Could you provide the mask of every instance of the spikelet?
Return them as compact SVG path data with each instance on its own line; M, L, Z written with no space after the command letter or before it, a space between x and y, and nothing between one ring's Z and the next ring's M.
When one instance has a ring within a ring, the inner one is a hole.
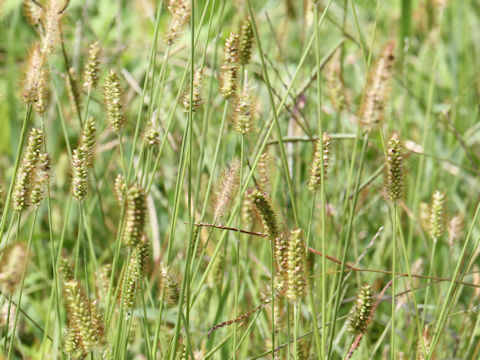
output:
M114 70L111 70L107 77L105 81L104 90L105 105L106 115L106 120L108 124L113 131L117 133L121 131L124 125L126 120L124 112L123 95L118 76Z
M221 67L220 83L220 93L226 98L231 97L235 92L237 88L238 76L238 64L237 64L239 57L238 45L239 37L237 34L232 32L226 40L224 48L224 58L223 63Z
M379 126L383 120L388 91L389 81L392 76L391 70L392 70L394 58L393 52L395 44L392 41L385 46L382 54L373 67L368 76L367 83L364 92L359 117L361 126L367 134Z
M288 256L289 240L288 235L282 233L275 239L274 244L274 254L275 264L277 275L276 275L279 280L279 286L284 289L285 281L287 280L288 260Z
M81 145L76 149L73 150L72 159L72 181L71 194L77 201L81 201L85 199L88 194L89 190L88 162L88 156L89 152L85 145Z
M165 292L165 302L170 305L175 305L179 302L180 292L179 280L177 276L170 268L163 264L160 265L159 288L163 292Z
M144 191L140 185L136 184L132 184L127 192L126 203L125 223L122 236L122 240L125 246L136 247L140 242L144 233L144 229L147 215L146 203L146 199Z
M193 81L193 90L191 95L190 93L192 89L189 87L185 93L183 100L184 110L185 114L190 112L190 107L192 108L192 112L198 112L202 104L203 100L202 94L203 90L203 84L202 86L203 78L203 69L197 69L194 74Z
M181 29L188 21L191 15L191 0L169 0L167 4L167 8L171 15L170 20L165 38L168 45L172 45L175 40L179 35Z
M20 282L25 269L26 261L26 250L24 244L20 243L16 243L3 248L0 252L0 288L8 293L12 294L17 286Z
M61 40L61 22L65 9L68 4L69 0L48 0L46 4L44 13L43 14L42 25L43 23L44 32L42 40L42 53L50 53L54 50L57 45Z
M445 229L445 193L437 190L432 196L430 207L429 230L429 234L431 238L435 241L439 239L442 235Z
M384 186L385 196L387 200L394 202L398 201L404 198L405 194L406 172L406 167L405 163L406 157L406 151L404 146L397 131L394 131L388 140L386 151L385 165Z
M115 179L114 184L114 192L117 202L118 206L123 206L124 200L124 196L126 189L126 184L124 176L122 174L118 174Z
M241 26L239 40L239 63L242 65L247 65L250 61L252 55L252 51L254 39L254 34L252 24L250 18L247 18L242 24Z
M263 226L268 238L271 240L273 240L278 237L280 233L277 220L277 216L275 213L271 204L271 201L267 193L261 191L257 189L255 189L250 192L249 197L250 201L254 206L260 217L262 221Z
M84 123L82 132L80 140L80 145L86 149L87 166L92 167L93 165L95 148L96 138L96 133L97 129L96 127L96 123L93 117L89 117Z
M218 219L222 217L228 210L231 204L235 198L237 194L239 186L240 178L239 179L241 163L238 159L234 159L231 164L229 168L224 172L222 181L218 187L217 191L217 195L214 213L214 219Z
M58 269L59 267L59 273L62 277L63 281L66 282L74 279L74 272L73 268L71 264L65 257L61 257L59 260Z
M24 0L23 3L23 9L24 15L27 21L33 26L35 26L41 24L41 23L43 16L44 9L40 6L35 2L31 0Z
M35 178L33 182L33 186L32 191L30 197L30 201L33 206L39 206L45 195L46 191L46 187L48 183L49 178L50 164L50 158L48 153L39 153L39 159L38 168L35 174Z
M103 321L98 312L97 307L95 302L89 302L84 291L77 280L72 280L64 282L64 289L67 312L69 320L69 332L73 333L68 335L70 351L78 349L85 354L99 347L104 342L104 334Z
M463 235L464 223L462 215L458 214L458 215L452 217L449 222L447 228L449 236L449 246L452 247L455 242L459 240L462 236Z
M150 239L144 233L140 242L137 246L139 266L140 270L140 275L142 279L144 277L151 273L152 267L152 259L150 247Z
M340 111L344 109L346 105L346 97L345 95L346 91L344 82L343 77L340 54L341 54L341 49L338 49L330 61L326 73L326 81L328 94L331 102L333 106L336 111Z
M231 121L234 131L240 134L244 135L251 132L253 130L253 126L255 107L255 100L252 93L252 88L246 80L244 87L241 91L236 92L235 98L233 104L233 113Z
M30 133L24 155L19 169L14 187L12 201L12 206L15 211L20 213L28 209L31 203L30 200L31 200L30 196L33 188L40 156L40 152L43 144L43 131L39 129L33 128Z
M134 251L132 251L130 257L127 271L122 282L121 287L123 293L121 297L123 301L123 310L128 313L132 311L135 305L136 297L138 290L139 292L140 276L141 276L138 270L138 264L136 255Z
M304 241L303 241L301 229L295 229L290 232L288 240L287 259L286 288L286 292L285 296L291 301L293 302L305 296L306 292L306 275L307 277L305 266L305 254L306 250Z
M151 147L158 146L160 142L160 133L157 126L156 125L153 121L150 121L147 125L144 130L143 136L145 143L146 147Z
M330 144L331 146L330 136L324 132L321 140L317 140L316 145L316 149L314 153L313 159L310 172L310 180L308 184L309 189L313 191L318 191L321 187L322 173L322 164L323 162L324 181L326 178L327 174L330 163Z
M44 94L46 90L46 84L45 77L49 77L46 69L45 56L42 52L39 44L34 44L32 47L25 65L25 71L22 83L23 87L22 93L24 102L27 104L33 104L38 101L40 95Z
M357 297L356 301L349 318L349 330L356 334L365 333L367 330L368 325L368 321L373 304L373 295L370 284L366 284L362 286L362 287Z
M33 107L36 112L41 115L45 112L49 102L50 97L49 84L49 74L48 70L46 66L42 66L40 70L38 79L37 80L37 85L36 92L33 104Z
M100 45L98 41L97 41L90 44L89 49L89 55L88 60L84 68L83 79L84 81L83 86L88 93L94 90L98 82L98 77L100 61L99 59L100 55Z

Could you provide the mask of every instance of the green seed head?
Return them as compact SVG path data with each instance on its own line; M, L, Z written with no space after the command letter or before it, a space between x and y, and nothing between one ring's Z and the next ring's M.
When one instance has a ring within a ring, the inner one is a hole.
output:
M104 90L105 105L106 115L106 120L108 124L113 131L117 133L121 131L126 121L124 110L123 93L120 84L119 78L117 74L114 70L111 70L107 77L105 81Z
M124 176L122 174L118 174L115 179L114 184L114 192L117 202L118 206L123 206L126 188L126 184Z
M239 36L232 32L225 42L224 53L224 58L223 63L221 67L220 86L220 92L225 98L229 98L235 94L237 88L238 76L238 63L239 55L238 46Z
M217 189L217 194L214 213L214 219L219 219L227 212L235 198L237 194L240 180L240 162L238 159L234 159L230 166L231 167L224 172L223 178Z
M146 199L144 191L141 186L137 184L134 184L129 187L127 194L126 203L125 225L122 238L124 245L131 247L136 247L140 242L144 233L147 213L146 206Z
M249 195L249 198L254 207L257 211L262 221L263 226L265 231L267 235L270 240L275 240L280 234L277 220L277 216L273 209L269 196L264 192L257 189L253 189Z
M174 305L178 304L179 299L180 295L180 286L178 277L170 268L163 264L162 263L160 269L159 286L160 290L165 292L165 299L166 303L170 305Z
M370 313L373 305L373 295L370 284L365 284L361 289L357 297L357 299L350 315L349 322L349 330L357 334L364 333L367 331Z
M254 34L250 18L247 18L242 24L240 31L239 46L239 61L241 65L247 65L250 61L252 55L252 51L254 38Z
M286 277L287 275L286 288L286 297L291 301L295 301L305 296L306 292L306 283L305 244L302 237L302 233L300 229L295 229L290 232L288 240L287 261L287 270Z
M254 115L255 109L255 100L252 93L252 89L250 85L246 82L243 90L236 93L233 105L233 114L231 122L233 127L234 131L242 135L249 133L253 130Z
M317 140L316 145L316 149L314 153L310 174L310 180L308 184L309 189L313 191L317 191L321 189L322 171L322 165L323 163L324 180L326 179L327 173L329 167L330 161L330 137L327 133L323 133L322 140Z
M71 194L77 201L81 201L85 199L88 194L89 190L88 167L88 154L89 152L85 145L80 145L77 149L73 150L72 159L72 183Z
M429 227L429 234L431 238L435 240L439 239L442 235L445 229L445 207L446 197L444 192L436 190L432 197L430 208Z
M95 148L96 136L96 123L93 117L89 117L86 121L83 126L83 130L81 135L80 144L82 146L87 150L87 166L92 167L93 165Z
M83 85L86 91L89 92L93 90L96 86L98 82L98 77L100 61L99 59L100 53L100 45L98 41L93 43L89 47L89 57L84 69L84 83Z
M405 197L406 177L406 166L405 162L407 156L405 148L400 138L399 132L394 131L388 140L386 149L385 170L384 181L385 195L386 199L393 202L397 202Z
M203 69L199 69L195 71L193 81L193 86L192 95L190 92L190 87L187 91L184 96L183 104L184 106L184 111L189 114L191 106L193 112L198 112L202 104L203 100L202 96L203 88L202 84L203 78Z

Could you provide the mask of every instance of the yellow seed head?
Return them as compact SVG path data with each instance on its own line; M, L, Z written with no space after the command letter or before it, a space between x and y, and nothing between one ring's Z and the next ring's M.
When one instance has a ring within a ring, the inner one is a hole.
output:
M127 192L125 222L122 239L125 245L131 247L136 247L140 242L144 233L147 213L146 204L146 199L144 191L140 185L136 184L132 184Z
M253 126L255 107L255 100L252 93L252 89L250 85L246 82L243 90L236 93L233 105L233 115L231 120L234 131L240 134L244 135L251 132L253 130Z
M221 67L220 84L220 93L226 98L228 98L235 94L237 88L238 76L238 65L239 55L238 46L239 36L235 33L232 32L225 42L224 51L224 58L223 63Z
M444 192L436 190L432 197L430 208L429 229L429 233L430 237L434 240L438 240L442 235L445 229L445 207L446 197Z
M317 191L321 189L322 171L322 165L323 167L323 174L325 181L330 163L330 143L331 145L330 137L327 133L323 132L322 140L317 140L316 145L316 149L314 153L310 174L310 180L308 184L309 189L313 191Z
M400 133L394 131L388 140L386 149L385 170L384 180L385 196L387 200L394 202L401 200L405 197L406 179L406 165L405 163L407 154L404 146L400 138Z
M83 85L86 91L89 92L93 90L96 86L98 82L98 77L100 61L99 59L100 55L100 45L98 41L93 43L89 47L89 57L84 69L84 83Z
M115 179L114 184L114 190L115 196L117 200L117 203L120 207L123 206L124 199L124 195L126 190L126 184L124 176L120 174L118 174Z
M240 171L241 165L239 159L234 159L230 166L231 167L224 172L222 181L219 185L217 190L217 194L215 207L214 214L214 219L219 219L227 212L231 205L237 194L240 180Z
M20 243L16 243L5 247L0 252L0 256L1 260L0 265L0 288L4 289L7 293L12 294L21 280L25 269L26 257L26 250L24 244Z
M290 232L290 234L288 239L286 285L286 297L291 301L295 301L305 296L306 292L306 263L305 254L306 250L304 241L303 241L301 229L295 229Z
M203 100L202 96L203 88L202 84L203 78L203 69L199 69L195 71L193 81L193 91L191 95L190 91L190 87L186 93L185 92L183 103L185 112L188 113L190 112L190 107L192 108L192 112L198 112L202 104Z
M72 184L71 193L74 198L78 201L82 201L88 195L89 189L88 167L89 151L85 145L80 145L78 148L73 150L72 159Z
M252 51L254 39L254 34L250 18L247 18L242 24L240 31L239 44L239 61L241 65L247 65L250 61L252 55Z
M165 39L168 45L171 45L179 35L182 28L188 21L191 15L191 0L169 0L167 4L167 8L171 15L170 20L165 37Z
M117 133L121 131L124 125L126 120L124 112L123 93L120 85L119 78L115 71L111 70L105 81L104 90L105 105L106 115L106 120L108 124L113 131Z

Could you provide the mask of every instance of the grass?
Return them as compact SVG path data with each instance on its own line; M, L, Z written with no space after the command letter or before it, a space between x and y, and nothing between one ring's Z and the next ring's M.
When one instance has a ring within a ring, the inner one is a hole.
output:
M117 2L71 0L63 12L64 3L51 0L7 0L0 5L0 342L1 359L346 359L441 359L474 359L480 356L478 294L479 203L478 34L480 8L476 1L312 1L138 0ZM83 184L71 165L81 146L82 126L92 116L96 123L93 167L86 167L88 194L79 197L72 189ZM45 45L44 68L50 73L42 88L50 94L44 113L37 112L41 92L32 92L25 101L25 88L42 78L24 79L31 48L39 41ZM404 190L406 195L392 201L388 138L396 130L407 150ZM124 124L117 132L105 108L104 82L111 69L119 75ZM39 153L47 152L52 162L48 180L42 180L40 165L28 151L30 129L43 129L45 134ZM250 20L251 61L239 65L236 53L243 50L241 41L224 50L225 40ZM98 83L85 88L89 44L100 41ZM374 295L363 324L351 332L353 313L363 311L357 296L363 285L370 284ZM38 183L44 201L21 210L12 207ZM435 191L445 192L447 198L440 210L430 203ZM23 193L17 187L30 164L34 169ZM239 94L246 84L252 85L253 106ZM132 183L142 187L139 203L132 201ZM232 96L226 96L230 75L238 77ZM393 40L393 61L382 55ZM125 187L115 189L116 175L123 175ZM204 77L199 88L194 75L200 68ZM321 140L324 131L331 136L328 149ZM265 202L251 201L254 188ZM316 145L318 156L329 150L327 163L315 155ZM137 245L144 236L149 240L145 249ZM464 226L449 225L456 215ZM72 97L69 84L79 85ZM36 12L44 14L33 24ZM316 160L317 174L310 174ZM312 192L312 178L319 183Z

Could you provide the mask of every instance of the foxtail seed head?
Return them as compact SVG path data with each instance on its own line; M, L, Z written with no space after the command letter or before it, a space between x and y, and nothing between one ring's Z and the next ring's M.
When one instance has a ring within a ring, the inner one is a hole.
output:
M43 14L42 25L43 23L44 32L42 42L42 52L47 53L52 53L56 46L61 40L61 21L65 11L64 11L68 5L69 0L48 0L46 4L44 13Z
M446 200L445 193L437 190L432 196L430 208L429 229L429 233L430 237L434 240L438 240L442 235L445 229L445 204Z
M269 239L273 240L278 237L280 233L277 220L277 216L272 207L270 198L266 193L261 191L257 189L255 189L250 192L249 197L250 200L253 205L261 218L264 229Z
M373 67L368 76L367 83L363 96L363 100L360 110L360 122L365 132L369 133L380 125L383 119L387 100L389 82L392 76L391 70L393 66L394 58L393 52L395 44L391 42L385 46L382 54Z
M132 250L128 266L128 270L125 275L121 287L123 294L121 297L123 300L123 310L128 313L134 308L136 299L137 292L139 288L140 274L138 271L138 264L136 255L134 250L133 252Z
M252 55L252 51L254 38L254 34L252 24L250 18L247 18L241 25L239 41L239 61L241 65L247 65L250 61Z
M87 166L92 167L93 165L95 148L96 136L96 123L93 117L89 117L84 123L80 141L80 146L82 146L86 149L87 153L86 155L87 159Z
M84 69L84 83L83 85L86 91L89 92L93 90L96 86L98 82L98 77L100 61L99 59L100 53L100 45L98 41L97 41L89 45L89 57Z
M23 84L23 101L28 104L33 104L37 102L40 94L41 96L45 90L46 92L46 84L45 77L48 77L48 73L46 69L45 58L45 54L42 52L39 44L34 44L31 49L28 58L26 62L25 71L22 84Z
M255 101L254 97L252 93L252 87L246 81L244 88L236 93L233 105L233 115L231 120L233 127L234 131L240 134L245 135L253 130L253 125L255 106Z
M404 146L397 131L394 131L388 140L387 144L385 164L384 186L385 196L387 200L394 202L398 201L404 198L406 185L406 166L405 162L407 154Z
M118 174L115 179L114 184L114 191L117 202L117 203L120 207L123 206L124 200L124 196L126 189L126 184L124 176L122 174Z
M69 74L64 77L65 81L65 88L66 88L70 103L73 112L76 112L77 104L80 108L81 102L81 91L79 88L78 79L78 75L73 67L68 70Z
M286 294L285 296L291 301L296 301L296 300L304 297L306 293L306 275L305 252L306 250L304 241L303 241L301 229L295 229L290 232L288 240L287 263L287 271Z
M463 234L464 224L463 218L462 215L458 214L451 218L448 224L447 231L448 229L449 239L449 245L451 248L455 242L461 238Z
M24 244L20 243L14 243L16 244L9 245L0 250L0 288L2 288L8 293L12 294L22 278L25 267L26 259L26 250Z
M50 158L48 153L41 153L39 156L38 168L34 178L32 191L30 197L31 204L35 206L39 206L45 195L46 189L47 184L49 179L50 163Z
M72 159L72 183L71 194L77 201L81 201L87 197L89 189L88 168L88 157L89 151L85 145L80 145L78 148L73 150Z
M122 239L125 245L131 247L135 247L139 244L144 233L144 229L146 221L147 212L146 205L146 199L144 191L140 185L136 184L132 184L127 192L125 222Z
M165 291L165 300L167 304L171 305L175 305L178 303L180 295L180 288L178 276L173 272L170 268L163 264L161 264L159 280L159 287L161 291Z
M238 65L239 55L238 46L239 36L235 33L232 32L225 42L224 51L224 58L223 63L221 67L221 74L220 78L221 82L220 87L220 93L226 98L231 97L235 92L237 88L238 76Z
M365 333L367 330L370 313L373 305L373 295L370 284L366 284L362 286L362 287L357 297L357 299L350 315L349 322L349 330L357 334Z
M113 131L117 133L121 131L124 125L126 120L124 112L123 93L120 84L118 74L112 69L105 80L104 92L106 115L106 120L108 124Z
M23 3L23 9L24 15L27 21L33 26L39 25L41 23L43 15L44 9L32 0L24 0Z
M217 196L214 213L214 219L218 219L224 215L228 210L231 204L235 198L237 194L239 186L240 180L240 171L241 165L239 159L234 159L231 164L229 169L227 169L223 175L223 178L217 189Z
M198 112L200 108L203 101L202 95L203 89L202 83L203 79L203 69L197 69L194 74L193 81L193 90L191 95L189 87L188 91L185 93L183 103L185 112L188 113L190 112L190 107L192 108L192 112Z
M313 191L317 191L321 189L322 171L322 164L324 173L323 176L325 181L330 162L330 136L324 132L321 140L317 140L316 145L316 149L314 153L310 174L310 180L308 184L309 189Z
M170 21L168 26L168 30L165 36L165 39L168 45L171 45L179 35L181 29L188 21L191 15L191 0L169 0L167 4L167 8L171 16Z
M274 240L274 254L275 260L276 270L278 274L277 276L281 279L282 283L286 280L288 265L288 256L289 240L288 235L282 233Z
M145 143L146 146L151 147L158 146L160 142L160 133L157 126L154 122L155 121L150 121L147 126L146 126L144 131L143 136Z
M12 206L14 210L20 213L28 209L31 203L30 195L34 186L34 182L40 157L40 154L43 143L43 131L39 129L33 128L30 133L24 155L19 169L14 187L12 201Z

